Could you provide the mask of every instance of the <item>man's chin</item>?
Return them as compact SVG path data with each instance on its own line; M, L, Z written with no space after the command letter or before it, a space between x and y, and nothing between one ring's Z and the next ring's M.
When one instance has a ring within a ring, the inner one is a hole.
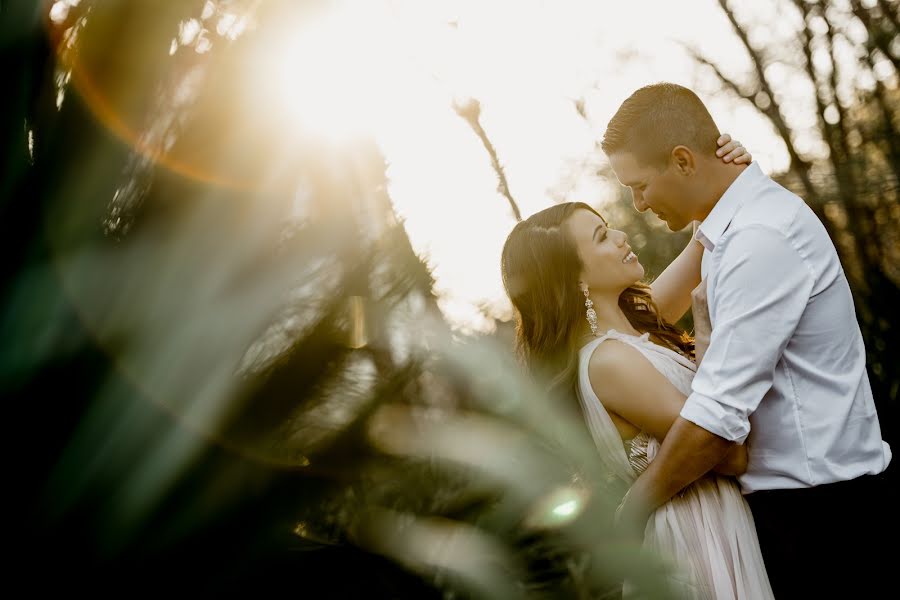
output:
M663 219L670 231L674 232L678 232L684 229L687 225L687 223L677 222L673 220Z

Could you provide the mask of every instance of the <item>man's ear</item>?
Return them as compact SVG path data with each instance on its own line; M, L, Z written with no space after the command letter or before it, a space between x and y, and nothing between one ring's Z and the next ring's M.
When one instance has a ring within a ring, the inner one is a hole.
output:
M671 158L676 172L683 175L693 175L696 171L696 166L695 157L692 151L685 146L679 145L674 148L671 153Z

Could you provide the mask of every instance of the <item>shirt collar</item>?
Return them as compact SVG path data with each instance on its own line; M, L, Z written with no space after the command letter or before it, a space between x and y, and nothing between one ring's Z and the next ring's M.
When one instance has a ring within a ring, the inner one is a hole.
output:
M764 176L756 161L741 172L739 176L734 180L717 202L707 217L699 226L695 237L708 251L712 251L727 229L742 204L748 190L752 187L753 183Z

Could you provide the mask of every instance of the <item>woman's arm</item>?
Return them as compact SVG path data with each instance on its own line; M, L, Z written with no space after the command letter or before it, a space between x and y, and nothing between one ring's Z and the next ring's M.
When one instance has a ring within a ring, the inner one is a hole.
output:
M669 323L676 323L691 306L691 292L700 282L700 263L703 252L703 246L694 239L698 223L694 221L692 236L686 247L668 266L651 285L651 294L661 316ZM723 134L716 142L720 147L717 151L723 162L748 163L752 161L752 157L738 141L734 140L727 134Z
M662 318L669 323L675 323L684 315L691 305L691 291L698 286L701 280L700 266L703 253L703 247L694 237L698 223L694 221L692 236L684 250L678 255L656 279L651 285L651 294Z
M648 433L662 443L679 414L687 397L679 391L637 350L622 341L610 340L600 345L591 357L589 368L589 376L593 389L607 411ZM746 468L746 448L735 445L723 461L713 469L717 472L729 475L742 474Z

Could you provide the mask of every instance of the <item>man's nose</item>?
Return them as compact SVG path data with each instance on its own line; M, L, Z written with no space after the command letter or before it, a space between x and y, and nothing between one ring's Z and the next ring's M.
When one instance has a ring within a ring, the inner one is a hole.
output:
M646 211L649 207L645 201L641 192L636 190L633 191L633 202L636 210L640 212Z

